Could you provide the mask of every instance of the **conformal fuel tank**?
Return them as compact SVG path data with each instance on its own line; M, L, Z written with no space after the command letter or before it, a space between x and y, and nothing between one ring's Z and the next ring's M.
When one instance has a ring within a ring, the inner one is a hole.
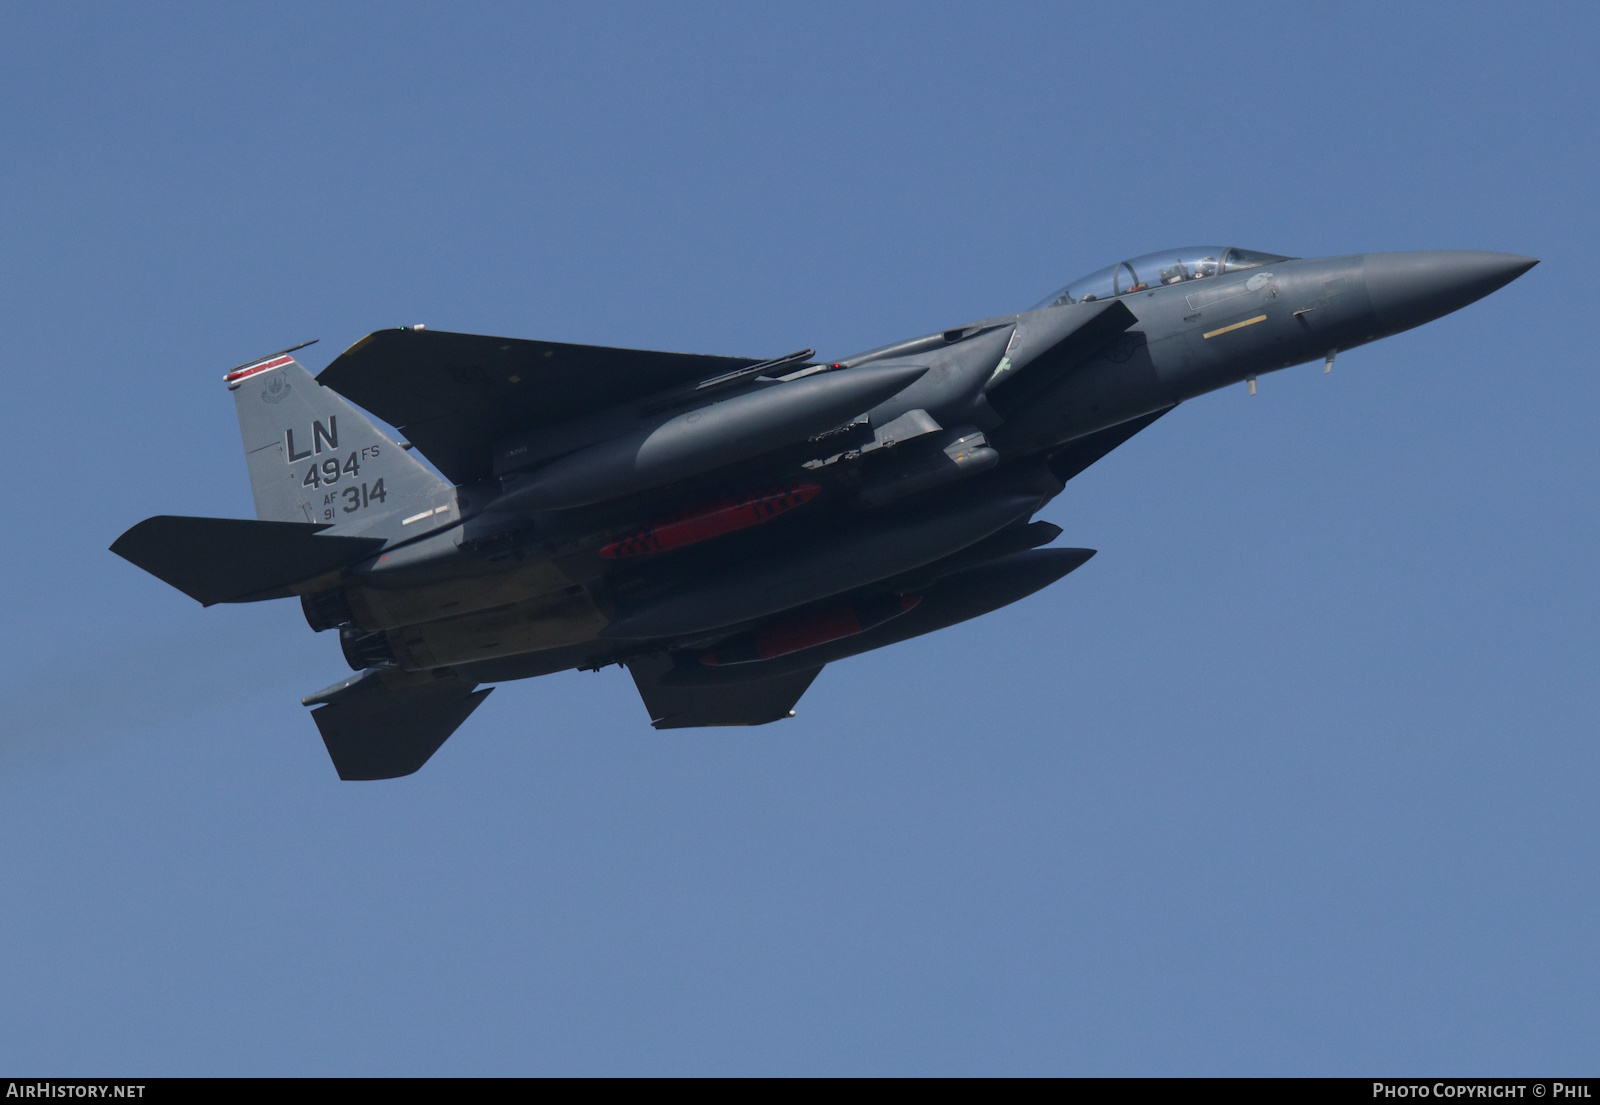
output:
M875 406L907 387L928 371L924 366L865 366L824 373L794 381L763 387L659 421L647 422L631 432L578 450L531 472L507 477L504 495L493 504L496 511L538 511L579 507L641 491L801 442Z

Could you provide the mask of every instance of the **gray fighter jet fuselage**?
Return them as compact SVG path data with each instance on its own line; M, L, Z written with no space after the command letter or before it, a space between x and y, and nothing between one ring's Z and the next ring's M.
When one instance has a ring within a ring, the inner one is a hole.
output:
M285 351L230 371L258 515L255 521L158 516L129 529L112 550L205 604L298 596L313 630L335 630L354 675L305 699L342 778L387 778L417 770L497 683L574 668L627 665L657 728L760 724L786 717L824 664L967 620L1026 596L1084 564L1091 550L1044 547L1062 531L1030 518L1074 476L1183 401L1293 365L1317 361L1452 312L1510 282L1537 262L1510 254L1458 251L1295 258L1203 246L1135 257L1074 282L1027 311L980 320L829 362L808 351L766 361L592 347L401 328L368 335L313 378ZM395 425L410 441L397 443L358 408Z

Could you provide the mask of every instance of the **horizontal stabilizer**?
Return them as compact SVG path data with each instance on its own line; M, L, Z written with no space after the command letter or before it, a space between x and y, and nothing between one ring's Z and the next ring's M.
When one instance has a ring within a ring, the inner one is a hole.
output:
M673 661L664 653L627 662L655 729L720 726L744 726L759 725L793 716L792 709L820 672L821 665L762 679L721 686L661 686L658 680L673 669Z
M382 539L317 535L327 526L308 523L157 515L133 526L112 544L111 551L207 606L219 603L247 602L290 596L292 585L320 576L373 554L386 543Z
M475 685L449 676L418 683L391 685L382 669L371 669L348 686L342 686L310 698L332 701L311 712L340 779L348 781L388 779L411 774L420 769L493 689L474 690Z

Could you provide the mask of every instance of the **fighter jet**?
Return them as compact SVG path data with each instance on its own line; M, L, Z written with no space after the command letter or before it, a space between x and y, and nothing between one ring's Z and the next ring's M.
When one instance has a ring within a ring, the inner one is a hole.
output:
M304 698L341 779L389 779L417 771L499 683L574 669L627 666L656 728L764 724L786 717L826 664L973 619L1040 590L1086 563L1093 550L1047 547L1063 530L1033 516L1077 475L1187 399L1291 366L1320 360L1448 314L1511 282L1537 260L1494 252L1438 251L1300 258L1207 245L1137 256L1075 281L1033 306L828 361L808 350L768 359L641 351L398 327L364 336L313 378L286 349L225 373L239 419L257 519L156 516L131 527L110 549L205 605L297 597L312 631L335 633L353 675ZM399 442L363 411L403 433Z

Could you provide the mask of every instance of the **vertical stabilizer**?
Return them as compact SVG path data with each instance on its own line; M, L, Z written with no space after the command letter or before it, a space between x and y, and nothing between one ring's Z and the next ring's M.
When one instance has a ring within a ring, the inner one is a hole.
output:
M225 379L235 399L257 515L260 520L309 522L332 526L343 534L406 538L458 521L454 489L378 428L365 415L336 392L322 386L286 352L253 362L227 373Z

